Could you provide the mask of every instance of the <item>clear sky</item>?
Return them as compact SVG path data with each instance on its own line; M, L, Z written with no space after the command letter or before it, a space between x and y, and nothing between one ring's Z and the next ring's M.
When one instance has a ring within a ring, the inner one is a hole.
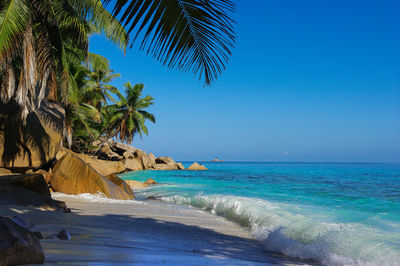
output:
M101 36L93 36L90 49L110 59L112 68L123 77L114 83L121 88L125 81L145 84L144 93L154 96L156 104L149 110L156 115L157 124L148 123L149 135L135 138L133 145L159 156L169 155L178 160L209 160L217 156L221 159L235 161L318 161L363 162L400 162L400 1L337 0L333 1L263 0L243 0L238 2L236 33L238 37L231 61L226 70L211 87L206 87L190 73L183 73L166 68L134 47L128 50L126 56Z

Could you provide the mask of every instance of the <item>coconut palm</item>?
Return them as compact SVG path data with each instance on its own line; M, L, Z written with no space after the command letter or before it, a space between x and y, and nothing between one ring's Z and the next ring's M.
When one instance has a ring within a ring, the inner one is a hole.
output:
M89 59L88 78L86 84L84 101L96 107L99 112L101 108L101 104L106 104L108 100L115 101L111 93L117 93L117 88L109 84L111 82L116 78L120 77L120 73L113 73L113 70L110 69L110 64L109 60L102 56L96 54L90 53Z
M169 67L192 72L199 75L200 79L204 78L205 84L209 85L221 73L229 59L235 40L233 29L234 20L231 18L236 6L231 0L117 0L114 9L114 16L119 16L120 20L130 33L135 33L131 43L140 38L140 49L153 56L160 62ZM104 0L105 5L111 0Z
M154 99L149 95L142 98L142 93L144 86L143 84L135 84L133 87L130 82L124 84L126 92L126 98L121 93L117 93L119 100L117 104L108 106L110 117L108 124L108 133L104 141L104 142L113 137L116 136L123 142L131 143L135 134L142 136L143 133L147 135L148 134L148 130L145 124L145 120L149 120L155 124L155 116L145 110L145 109L154 104Z
M0 99L4 104L14 98L22 108L22 118L25 118L28 112L36 109L47 94L49 99L56 100L59 85L66 95L69 81L68 55L76 50L80 50L87 55L88 51L88 36L95 31L105 33L107 37L122 47L126 46L128 38L123 28L103 6L99 0L3 0L0 4L0 72L1 84Z

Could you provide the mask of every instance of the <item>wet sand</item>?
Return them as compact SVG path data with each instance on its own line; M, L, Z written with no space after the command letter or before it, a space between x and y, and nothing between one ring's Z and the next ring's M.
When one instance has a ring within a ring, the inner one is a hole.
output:
M252 239L248 232L235 224L220 217L191 208L186 208L162 204L158 202L89 202L80 198L63 195L55 195L55 199L65 201L72 211L71 213L59 213L17 206L8 206L0 210L0 215L13 215L17 214L34 225L31 231L40 231L44 237L41 242L45 255L47 264L67 265L97 265L101 264L118 265L134 264L139 265L246 265L305 265L305 262L291 260L282 256L269 253L264 250L262 244ZM55 236L61 229L66 229L72 237L71 241L61 240Z

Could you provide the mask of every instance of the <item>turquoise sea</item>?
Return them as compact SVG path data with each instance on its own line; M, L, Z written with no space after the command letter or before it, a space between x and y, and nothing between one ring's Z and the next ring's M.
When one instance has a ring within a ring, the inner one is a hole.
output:
M158 185L140 191L136 194L137 200L146 200L150 195L168 204L188 205L209 212L235 222L249 230L255 238L263 243L266 250L297 258L310 259L326 265L400 265L400 164L356 163L279 163L203 162L209 171L151 171L131 172L121 176L125 179L132 179L143 181L150 177L158 181ZM191 162L184 163L186 168Z

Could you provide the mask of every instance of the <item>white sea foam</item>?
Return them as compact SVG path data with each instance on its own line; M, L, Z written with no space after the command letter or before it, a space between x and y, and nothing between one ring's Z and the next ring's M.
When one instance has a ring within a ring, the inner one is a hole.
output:
M193 197L187 197L179 195L161 197L164 202L194 206L217 215L222 216L249 229L255 238L263 243L266 250L283 254L292 257L317 261L325 265L389 265L393 266L400 265L400 247L393 243L398 243L399 233L392 234L361 224L340 223L326 222L308 217L300 212L291 212L288 205L252 198L218 195L205 195L199 194Z
M52 197L58 200L68 199L71 200L77 200L86 202L97 203L106 203L127 204L132 204L132 202L143 204L145 203L141 201L131 200L123 200L111 199L107 197L102 193L98 192L97 194L84 193L76 195L73 195L56 192L52 192Z

